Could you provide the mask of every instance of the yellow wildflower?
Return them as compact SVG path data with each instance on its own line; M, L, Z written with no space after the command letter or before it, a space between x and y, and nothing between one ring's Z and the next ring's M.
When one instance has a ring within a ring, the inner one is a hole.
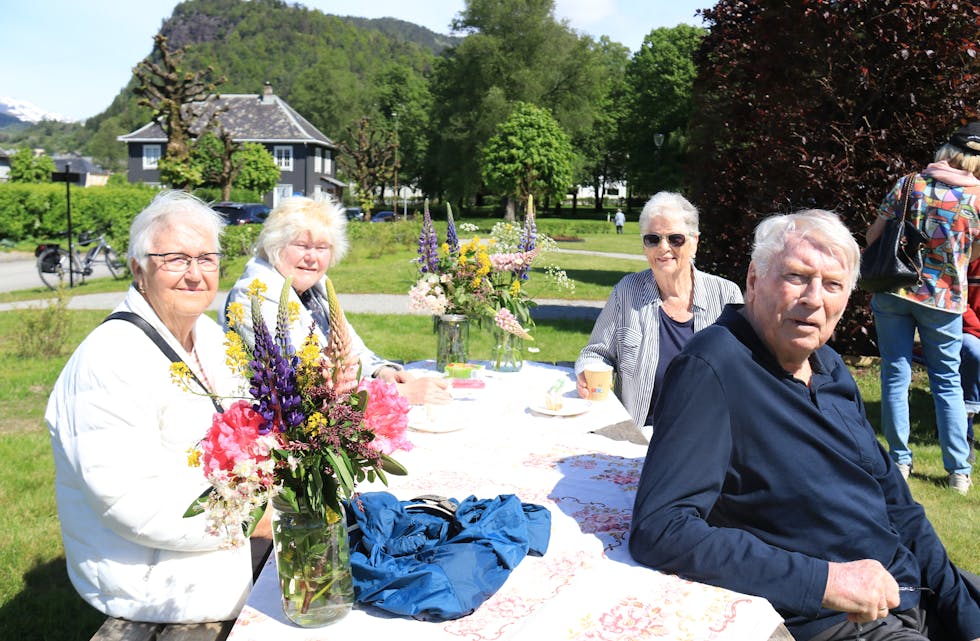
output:
M244 320L245 311L243 304L240 302L232 302L228 305L227 312L228 327L241 327Z
M267 289L266 284L261 281L255 278L248 286L247 291L249 298L261 297L261 296Z
M287 318L290 325L298 321L300 314L300 305L297 301L291 300L287 302Z
M188 450L188 465L191 467L199 467L201 463L201 451L196 447Z
M322 432L327 423L326 417L321 412L313 412L307 418L305 422L305 432L312 437L316 436Z
M512 297L518 296L521 290L521 281L516 279L515 279L510 287L510 293Z
M244 375L247 372L250 359L241 336L234 331L230 330L225 334L225 363L234 371Z
M190 391L188 382L191 378L192 375L188 365L182 361L180 362L175 362L170 365L170 374L172 382L185 391Z

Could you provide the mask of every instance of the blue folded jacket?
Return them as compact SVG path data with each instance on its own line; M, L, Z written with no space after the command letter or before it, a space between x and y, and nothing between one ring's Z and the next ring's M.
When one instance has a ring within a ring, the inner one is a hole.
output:
M550 537L550 513L543 506L522 502L514 495L501 495L492 499L468 498L459 503L454 499L401 501L386 491L361 494L347 505L355 596L358 602L372 605L393 613L431 621L454 619L471 613L502 585L511 571L528 554L540 556L546 552Z

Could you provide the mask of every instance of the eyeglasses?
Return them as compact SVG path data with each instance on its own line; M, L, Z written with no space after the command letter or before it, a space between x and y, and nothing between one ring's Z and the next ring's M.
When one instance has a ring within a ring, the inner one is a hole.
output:
M196 262L199 268L203 272L213 272L218 270L220 259L223 254L216 252L204 253L198 256L193 257L183 253L175 252L170 252L166 253L149 253L148 256L157 257L162 258L161 267L164 271L179 273L187 271L190 267L192 261Z
M310 245L305 243L295 242L288 244L303 253L311 253L324 254L328 252L332 249L331 245Z
M650 233L642 236L644 246L649 247L658 247L663 239L665 238L671 247L678 248L685 244L687 236L684 234L677 233L664 236L660 234Z

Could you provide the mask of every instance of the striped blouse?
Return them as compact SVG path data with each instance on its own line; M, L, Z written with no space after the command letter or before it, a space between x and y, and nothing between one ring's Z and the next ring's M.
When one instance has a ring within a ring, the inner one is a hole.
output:
M575 365L576 374L581 374L588 363L600 361L612 365L615 371L614 391L632 417L637 426L643 426L648 416L659 357L660 311L662 304L659 290L651 269L626 275L615 287L596 321L588 343L581 351ZM719 317L726 303L743 303L742 292L736 284L726 279L701 272L692 267L694 279L693 304L693 320L695 333L705 328Z

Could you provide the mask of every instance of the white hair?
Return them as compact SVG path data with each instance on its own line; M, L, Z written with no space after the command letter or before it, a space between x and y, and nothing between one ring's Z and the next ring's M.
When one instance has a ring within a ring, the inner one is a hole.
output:
M646 233L648 223L651 218L661 215L679 216L687 229L689 234L695 236L699 235L699 214L697 208L679 193L663 191L651 197L644 206L639 217L639 226L641 236Z
M179 222L206 231L211 237L216 251L220 251L220 237L225 224L222 217L201 200L187 192L179 190L165 190L156 195L148 206L137 215L131 223L127 255L130 260L135 260L143 269L147 268L148 255L153 249L152 245L158 232L173 223Z
M347 252L349 245L346 233L347 219L344 209L329 195L324 194L315 199L304 197L292 197L284 199L268 216L258 237L255 250L256 255L278 268L282 250L304 232L309 232L315 236L325 236L331 247L331 257L330 266L337 264Z
M859 274L860 249L849 229L843 224L836 213L819 209L808 209L789 214L773 215L763 220L756 228L751 259L760 275L766 274L771 267L774 259L785 250L791 238L799 240L805 239L827 253L841 259L848 271L850 290L855 288Z

